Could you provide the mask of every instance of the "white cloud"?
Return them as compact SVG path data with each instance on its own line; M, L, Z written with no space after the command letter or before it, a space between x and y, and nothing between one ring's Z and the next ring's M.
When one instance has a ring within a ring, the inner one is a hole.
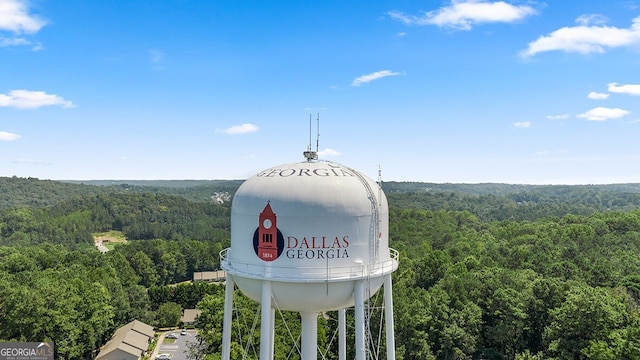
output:
M532 123L528 121L524 121L526 122L517 122L513 124L514 127L521 128L527 128L531 127Z
M40 91L18 90L13 90L6 94L0 94L0 107L12 107L24 109L33 108L37 108L45 106L60 106L64 108L71 108L76 106L72 102L54 94L50 94Z
M591 109L582 114L577 115L577 117L592 121L605 121L611 119L619 118L627 115L631 112L618 108L613 108L597 107L592 109Z
M561 114L559 115L550 115L546 116L547 119L552 120L563 120L569 118L570 115L568 114Z
M337 156L341 155L341 153L333 149L329 148L325 148L325 149L318 152L318 156L321 157L326 157Z
M523 57L530 57L542 52L553 51L577 52L583 54L594 53L604 53L605 48L611 48L636 45L640 43L640 17L636 17L633 21L631 27L627 29L608 26L589 26L586 24L573 27L564 27L554 31L548 35L539 37L538 39L528 44L528 48L519 54ZM577 21L583 23L588 22L581 16Z
M406 15L397 11L392 11L388 13L393 19L400 21L408 25L435 25L441 27L448 27L461 30L469 30L476 24L501 22L508 23L520 20L530 15L534 15L538 12L531 7L525 5L517 6L501 1L491 2L479 0L453 0L449 6L446 6L434 11L430 11L421 16Z
M232 126L226 129L217 129L216 132L221 133L223 133L231 135L244 134L248 133L257 132L259 129L259 127L253 124L247 123L244 124Z
M23 36L23 34L33 34L37 32L48 23L35 15L29 13L29 0L0 0L0 35L4 32L8 32L14 35L8 37L4 36L0 36L0 47L17 46L32 46L32 51L38 51L42 49L42 45L39 43L34 44Z
M43 49L42 43L38 42L33 42L24 38L20 37L6 38L0 37L0 47L19 46L31 46L32 51L39 51Z
M602 100L607 99L610 95L611 94L592 92L591 92L586 96L590 99L597 100Z
M44 46L39 42L35 42L33 45L32 50L35 51L40 51L44 49ZM31 45L31 44L32 43L28 44Z
M15 46L19 46L30 45L30 42L24 38L16 37L12 38L0 38L0 47Z
M585 14L580 16L574 21L580 25L588 26L589 25L602 25L606 23L608 19L605 17L599 14Z
M17 134L4 131L0 131L0 141L13 141L19 139L21 136Z
M629 0L631 1L623 1L621 4L621 6L627 9L632 10L636 10L638 7L639 6L634 3L636 2Z
M29 14L28 1L24 0L2 0L0 3L0 30L7 31L18 34L23 33L36 33L47 23L36 15Z
M383 70L381 71L380 71L364 75L361 76L353 80L351 86L359 86L365 83L367 83L384 77L401 75L401 73L388 70Z
M640 84L629 84L619 85L616 83L609 83L608 86L608 91L612 93L621 93L628 94L634 96L640 96Z

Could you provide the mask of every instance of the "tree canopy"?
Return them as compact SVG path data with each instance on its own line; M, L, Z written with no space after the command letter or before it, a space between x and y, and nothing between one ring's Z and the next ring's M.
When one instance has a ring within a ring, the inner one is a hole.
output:
M636 185L536 187L486 184L458 186L415 183L384 183L390 206L390 245L400 252L400 268L393 274L397 359L640 359L640 208ZM91 359L119 326L135 319L157 326L176 325L176 316L182 309L197 307L203 311L198 324L201 340L197 349L202 357L216 359L220 350L224 286L190 282L194 272L219 269L219 251L229 246L230 204L213 202L206 192L235 190L237 183L225 183L226 190L204 184L182 187L131 185L89 185L15 178L0 178L0 188L9 190L0 210L0 341L54 341L57 359ZM276 358L300 358L290 352L300 331L299 326L285 327L282 321L297 322L297 313L286 313L277 319ZM93 235L110 230L121 231L128 241L102 255L93 245ZM254 357L260 334L243 331L241 337L233 337L232 352ZM330 347L336 327L335 314L328 313L319 319L319 344ZM238 316L251 325L258 305L238 294ZM203 195L191 199L186 194L195 188ZM335 360L334 351L324 357Z

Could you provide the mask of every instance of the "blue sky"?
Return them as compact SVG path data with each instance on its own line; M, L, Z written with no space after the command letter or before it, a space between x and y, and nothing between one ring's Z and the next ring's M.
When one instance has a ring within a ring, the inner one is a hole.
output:
M230 1L178 0L172 1L0 0L0 176L36 177L42 179L243 179L274 165L300 161L309 141L309 117L313 118L312 142L315 149L316 117L320 115L319 158L342 163L375 178L380 168L383 180L463 183L576 184L640 182L640 1L479 1Z

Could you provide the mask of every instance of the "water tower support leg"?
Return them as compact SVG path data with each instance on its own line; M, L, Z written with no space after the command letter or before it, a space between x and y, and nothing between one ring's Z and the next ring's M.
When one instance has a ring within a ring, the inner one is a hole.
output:
M275 339L275 331L272 331L271 336L270 345L270 349L272 349L271 353L271 357L270 360L273 360L273 356ZM272 328L275 328L275 309L272 308L271 313L271 320Z
M384 289L385 311L386 336L387 350L387 360L395 360L395 346L394 329L393 306L392 290L392 286L391 273L385 276Z
M356 342L355 346L356 354L356 360L365 360L366 355L365 332L364 292L364 280L356 281L355 288L355 324Z
M301 317L301 342L302 360L317 360L317 323L318 313L309 311L305 311L300 313Z
M272 295L271 286L271 282L267 280L262 283L261 311L260 356L260 360L271 360L273 357L273 353L272 340L274 329L272 321L271 297Z
M338 316L339 338L339 349L338 360L346 360L346 310L347 309L343 308L338 310Z
M225 298L223 325L222 357L222 360L230 360L230 347L231 343L232 323L233 304L234 286L235 285L234 281L233 276L227 273L226 275Z

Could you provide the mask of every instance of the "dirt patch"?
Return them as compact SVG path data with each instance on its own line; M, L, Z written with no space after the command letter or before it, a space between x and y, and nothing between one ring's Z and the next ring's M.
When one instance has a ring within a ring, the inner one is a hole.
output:
M105 236L97 236L99 237L94 236L94 242L98 243L99 242L104 242L102 243L109 242L115 242L119 243L126 242L126 239L121 239L113 237Z
M94 241L96 244L103 243L123 243L127 242L127 240L123 233L119 231L108 231L110 232L98 233L93 234Z

